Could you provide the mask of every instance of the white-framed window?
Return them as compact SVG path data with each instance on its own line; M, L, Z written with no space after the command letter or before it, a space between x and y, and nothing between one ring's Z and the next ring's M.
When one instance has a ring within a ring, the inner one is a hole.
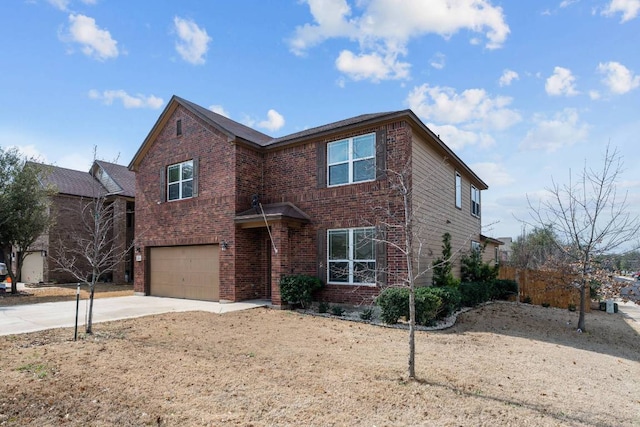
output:
M480 190L473 186L471 186L471 213L473 216L480 217Z
M455 204L456 208L461 209L462 205L462 185L461 176L457 171L455 174Z
M193 181L194 177L193 160L189 160L181 163L168 166L167 171L167 201L179 200L193 197Z
M327 144L327 186L333 186L375 180L376 176L376 160L375 133L370 133L365 135L344 139Z
M374 238L375 228L349 228L328 230L327 235L328 273L327 282L337 284L375 285L376 269L375 242Z
M472 240L471 243L471 250L474 251L481 251L482 247L480 243Z

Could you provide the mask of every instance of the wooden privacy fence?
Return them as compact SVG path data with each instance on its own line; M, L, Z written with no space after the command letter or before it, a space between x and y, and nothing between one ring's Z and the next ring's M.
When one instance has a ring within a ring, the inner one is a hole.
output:
M500 266L498 279L509 279L514 280L518 283L520 302L530 299L531 304L537 305L548 304L553 307L566 309L572 306L579 310L580 302L580 290L572 284L575 278L558 272L531 270L505 266ZM586 306L586 312L590 311L590 303L588 300Z

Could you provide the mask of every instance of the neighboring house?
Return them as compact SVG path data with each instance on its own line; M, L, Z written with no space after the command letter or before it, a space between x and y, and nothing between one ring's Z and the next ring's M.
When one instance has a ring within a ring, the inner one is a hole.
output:
M500 246L504 244L501 240L487 236L481 235L480 238L481 247L484 248L482 256L482 261L489 264L496 265L501 263L500 252Z
M510 237L501 237L497 238L502 242L502 244L499 251L499 255L500 263L506 263L510 261L513 250L512 247L513 243L513 239Z
M488 186L409 110L361 115L276 139L178 97L173 96L128 166L136 175L136 253L134 290L139 294L211 300L234 301L257 298L270 299L274 305L282 305L278 283L283 274L316 274L326 284L316 297L336 303L370 303L384 285L394 285L406 271L405 258L392 246L375 239L381 229L391 241L393 232L385 225L384 211L401 220L405 217L401 199L392 197L389 182L395 172L407 171L413 184L411 207L416 226L413 232L422 242L423 265L429 265L442 251L442 234L450 232L454 250L470 251L472 241L480 242L481 216L481 192ZM431 276L424 276L420 284L430 284ZM453 270L459 271L458 260Z
M95 160L89 172L80 171L45 165L45 172L43 178L43 185L50 185L58 192L52 196L50 212L53 217L53 225L46 234L41 236L29 249L29 253L25 258L21 273L21 280L27 283L50 282L65 283L78 281L74 277L58 270L53 258L60 243L69 244L71 235L79 232L80 217L83 207L95 197L106 196L106 200L114 204L117 218L123 218L113 225L119 229L110 232L117 232L120 237L118 244L125 248L133 243L135 199L135 175L124 166L103 161ZM133 280L132 254L119 263L107 279L120 284Z

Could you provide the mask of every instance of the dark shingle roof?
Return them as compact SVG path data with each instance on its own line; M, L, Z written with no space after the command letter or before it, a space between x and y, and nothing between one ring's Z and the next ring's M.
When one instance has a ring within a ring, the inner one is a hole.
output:
M43 179L43 184L54 186L60 194L63 194L86 197L95 197L105 193L105 188L89 174L90 173L54 166L47 166Z
M364 114L350 118L308 129L278 138L272 139L268 145L283 143L293 140L333 131L340 129L340 128L363 123L372 120L376 120L388 115L397 114L399 111L393 111L391 112L387 112Z
M86 172L49 165L45 165L33 163L44 168L44 172L42 178L43 185L49 185L54 187L58 193L63 194L84 197L95 197L107 194L110 191L102 185L90 172ZM98 160L95 160L93 169L97 165L109 176L122 191L117 192L118 195L126 197L135 197L135 174L125 166Z
M247 126L241 124L222 115L213 112L198 105L179 97L175 96L176 101L177 100L188 108L200 115L205 116L207 119L216 124L228 133L250 142L263 146L268 144L273 138Z
M135 197L135 173L131 172L126 166L116 164L98 160L96 162L115 182L122 190L121 195L127 197Z

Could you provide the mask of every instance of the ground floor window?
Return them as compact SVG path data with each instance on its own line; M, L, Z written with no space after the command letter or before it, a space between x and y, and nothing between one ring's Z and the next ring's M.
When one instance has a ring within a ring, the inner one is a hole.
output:
M375 228L353 228L328 230L327 242L328 246L328 283L336 283L366 285L375 285L376 270L375 249Z

